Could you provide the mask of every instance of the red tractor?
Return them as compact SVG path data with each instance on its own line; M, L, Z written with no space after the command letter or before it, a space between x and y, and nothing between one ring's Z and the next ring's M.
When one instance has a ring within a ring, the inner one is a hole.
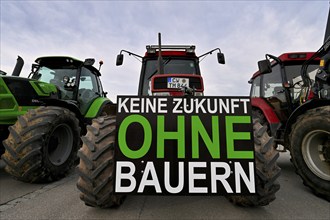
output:
M217 51L218 64L225 64L225 59L219 48L210 51L200 56L196 56L194 45L163 45L147 45L145 55L141 56L125 50L121 51L117 58L117 65L123 65L123 52L141 59L142 63L138 93L136 97L128 108L137 111L140 103L134 101L139 100L149 101L164 97L170 101L170 105L180 106L173 103L176 99L194 103L203 98L204 87L199 66L200 58ZM103 117L93 120L93 124L87 127L88 132L82 139L84 144L78 154L80 158L80 163L78 167L79 178L77 186L81 192L80 197L87 205L97 207L109 207L121 204L124 195L115 193L115 184L118 185L117 180L114 175L116 169L118 173L118 163L116 167L115 152L116 142L125 142L125 138L120 138L120 127L116 123L119 119L118 113L121 107L118 99L117 116ZM265 128L258 122L254 120L252 135L255 144L251 143L253 159L256 165L255 179L256 192L252 194L238 195L227 195L228 199L233 203L244 206L256 206L267 205L275 199L275 194L279 189L277 178L281 172L276 163L279 153L275 150L273 139L268 136ZM140 129L145 127L131 125L133 131L130 136L125 136L128 143L131 138L145 138L147 134ZM173 144L175 149L179 148L179 141L168 140L166 149L171 149ZM170 139L180 138L185 133L175 136L175 132L169 132L165 138ZM151 176L146 176L145 183L154 184L149 178L156 176L155 172L150 172ZM131 152L132 157L137 158L143 148ZM152 112L148 117L166 117L166 113L161 116ZM189 104L177 108L181 113ZM182 148L189 151L190 145L186 143ZM138 164L145 164L145 160L141 159ZM176 117L170 117L170 121L176 121ZM213 132L212 139L219 134ZM148 134L157 132L150 129ZM164 113L168 109L163 105ZM197 144L199 135L195 135L196 139ZM165 182L170 178L164 177ZM219 149L220 145L213 145ZM186 133L193 129L188 128ZM192 161L188 158L187 164ZM199 107L203 108L201 101ZM142 141L144 146L147 141ZM142 111L148 111L143 107ZM157 143L157 149L161 146ZM233 177L236 171L232 171ZM131 183L137 181L131 179ZM154 159L146 158L150 161ZM200 138L199 143L203 141Z
M265 74L260 71L255 72L250 80L251 88L250 94L251 98L251 103L253 107L253 113L260 119L262 124L267 124L269 133L270 134L275 137L277 143L282 145L288 150L288 144L284 139L284 133L286 122L293 111L305 101L301 95L305 92L302 87L303 81L300 72L302 65L316 53L311 52L301 52L297 53L285 53L277 57L266 53L266 58L270 58L274 61L270 64L271 74ZM308 72L310 72L311 77L315 77L316 71L319 66L320 59L317 58L311 62L308 68Z
M267 54L266 59L258 62L259 67L259 71L254 74L249 82L251 83L251 100L254 116L260 119L261 123L268 126L268 133L275 138L276 144L284 146L284 151L289 150L291 154L291 158L297 172L301 177L305 185L311 188L315 194L330 200L330 82L329 65L330 61L329 56L329 37L320 49L315 53L308 52L290 53L283 54L278 57Z
M125 50L122 50L118 56L116 64L118 66L123 64L123 56L122 51L142 59L142 66L138 91L138 95L159 96L171 96L194 95L199 96L203 95L204 87L199 66L199 59L217 50L218 50L218 61L221 65L225 63L224 55L221 52L219 48L217 48L197 57L195 53L195 45L161 45L161 52L159 54L158 45L149 45L145 47L147 50L144 57ZM160 61L162 64L158 65Z

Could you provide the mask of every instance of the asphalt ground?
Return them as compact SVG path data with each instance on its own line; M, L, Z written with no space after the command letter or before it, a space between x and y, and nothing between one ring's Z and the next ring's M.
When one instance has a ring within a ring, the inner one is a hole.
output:
M276 195L277 199L268 206L251 208L243 207L239 207L232 204L224 197L220 196L128 196L123 204L117 208L102 209L86 206L79 198L79 191L76 186L78 176L73 169L67 177L59 181L48 184L33 184L23 183L15 180L3 171L3 162L0 161L0 220L11 219L245 219L243 220L254 219L330 219L330 203L323 199L315 196L308 188L304 186L300 177L295 174L293 166L290 161L290 157L289 153L281 153L278 163L282 170L279 180L281 188Z

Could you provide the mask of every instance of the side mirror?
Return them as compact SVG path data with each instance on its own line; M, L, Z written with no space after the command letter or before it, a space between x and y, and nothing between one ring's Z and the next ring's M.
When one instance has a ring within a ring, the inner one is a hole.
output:
M118 54L117 57L116 62L116 66L119 66L123 64L123 60L124 58L123 54Z
M87 58L86 60L85 58L84 65L88 66L92 66L95 62L95 59L91 58Z
M217 57L219 65L220 64L225 64L225 58L223 53L219 52L218 54L217 52Z
M260 74L262 74L271 73L272 71L271 64L269 60L267 59L265 60L258 61L258 66Z

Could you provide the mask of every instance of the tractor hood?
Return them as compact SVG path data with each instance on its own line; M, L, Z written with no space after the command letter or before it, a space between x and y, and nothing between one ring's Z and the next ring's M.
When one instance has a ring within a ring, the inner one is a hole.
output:
M13 124L17 120L17 116L24 114L30 108L34 108L42 104L42 99L47 98L58 98L58 92L55 86L51 84L21 77L9 76L1 76L0 79L0 124Z

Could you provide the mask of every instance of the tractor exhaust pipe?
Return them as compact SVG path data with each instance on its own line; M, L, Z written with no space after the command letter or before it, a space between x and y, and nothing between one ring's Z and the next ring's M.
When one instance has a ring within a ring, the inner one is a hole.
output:
M158 58L158 74L163 74L164 72L164 68L162 56L161 45L161 33L158 33L158 45L159 49Z
M18 56L15 67L12 73L12 76L19 76L23 67L24 64L24 60L19 56Z

